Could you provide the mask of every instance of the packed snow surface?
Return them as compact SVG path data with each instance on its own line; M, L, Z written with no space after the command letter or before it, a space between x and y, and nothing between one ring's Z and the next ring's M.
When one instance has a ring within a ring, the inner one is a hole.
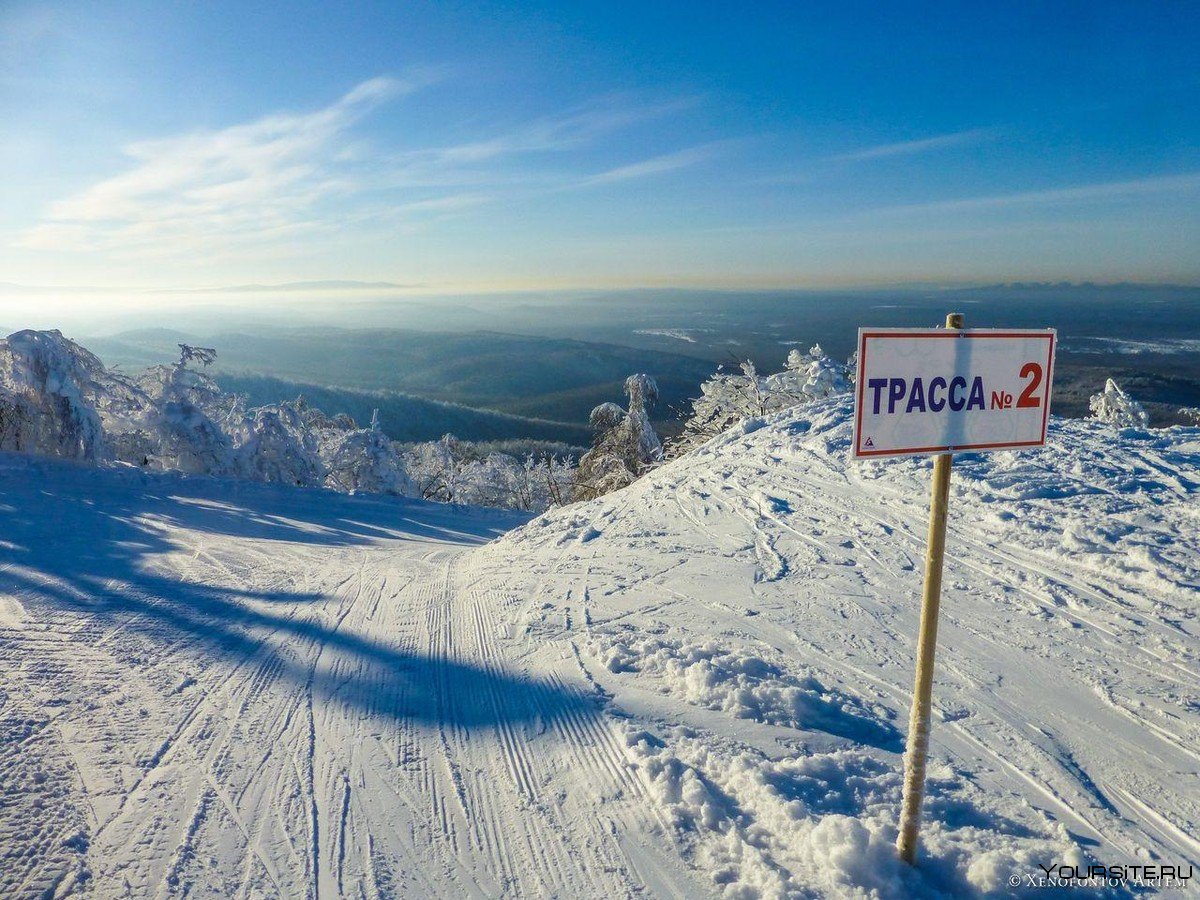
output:
M903 866L893 851L927 519L928 459L849 464L848 405L838 398L742 425L619 492L526 521L512 513L0 456L0 895L329 897L512 896L610 897L949 896L1019 893L1008 880L1053 863L1200 865L1200 645L1196 615L1200 584L1200 428L1142 431L1054 420L1047 450L956 458L935 692L933 752L919 867Z

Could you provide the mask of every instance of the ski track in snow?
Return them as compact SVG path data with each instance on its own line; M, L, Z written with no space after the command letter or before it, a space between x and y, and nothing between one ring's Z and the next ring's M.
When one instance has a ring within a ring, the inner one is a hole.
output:
M1117 433L1090 423L1056 421L1051 446L1042 453L960 456L955 472L935 687L934 755L952 777L931 783L929 806L955 809L929 851L952 864L958 847L972 847L966 824L988 822L999 831L1048 841L1017 865L956 879L946 868L929 882L861 881L852 864L828 882L801 872L806 854L768 842L757 875L741 860L729 881L754 893L764 872L780 892L814 887L837 896L863 886L885 896L903 893L1005 892L1004 876L1077 853L1080 860L1116 863L1200 864L1200 643L1196 616L1200 590L1200 519L1196 519L1200 430ZM789 737L765 727L781 720L769 690L789 682L777 675L763 682L719 656L731 647L787 672L812 673L826 690L879 707L880 719L901 732L907 725L928 512L928 460L847 466L848 408L836 401L726 435L622 492L584 507L553 512L483 551L496 571L513 578L524 567L540 587L523 612L526 628L543 639L571 637L555 624L577 572L585 565L590 583L606 586L604 604L593 603L581 661L621 706L657 719L657 736L686 763L696 759L690 738L674 741L671 730L682 721L710 746L752 747L765 763L804 744L808 753L824 749L819 734L872 743L846 702L840 724L826 711L799 706L810 725ZM743 780L717 779L740 808L741 824L766 823L777 811ZM877 740L873 756L898 773L897 747ZM600 532L582 548L561 536ZM710 709L751 721L734 728ZM882 824L871 835L882 843L895 834ZM1019 840L1004 852L1022 859Z
M911 682L927 511L928 461L846 465L846 407L836 400L728 434L617 494L548 514L482 547L525 520L512 514L0 457L0 498L6 521L0 571L0 896L495 897L893 896L1005 892L1006 876L1055 861L1200 863L1200 657L1196 617L1200 575L1196 428L1121 435L1082 423L1056 423L1045 453L961 458L955 468L937 673L925 864L911 872L890 851Z
M572 673L573 663L528 672L505 657L499 623L513 596L489 591L463 566L474 545L524 520L511 515L266 488L82 470L8 458L3 502L20 510L3 579L7 599L0 625L0 772L4 785L0 817L0 895L174 896L200 891L226 897L593 896L687 893L693 882L656 816L593 689ZM107 496L84 500L99 485Z

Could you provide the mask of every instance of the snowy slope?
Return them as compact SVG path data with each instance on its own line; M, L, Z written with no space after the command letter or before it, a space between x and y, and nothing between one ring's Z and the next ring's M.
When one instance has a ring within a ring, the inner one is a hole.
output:
M302 489L88 468L0 456L0 498L5 518L0 575L0 897L204 895L218 897L622 896L645 885L669 897L698 889L638 782L588 685L505 661L497 606L508 599L481 586L465 564L473 547L524 520L510 513Z
M955 469L926 842L919 870L898 865L891 850L921 573L929 468L922 460L847 466L847 408L837 401L743 427L608 498L554 512L482 545L524 521L511 515L414 502L0 457L0 895L375 897L446 896L810 896L1006 893L1008 876L1056 861L1200 863L1198 631L1200 429L1120 434L1083 423L1054 422L1049 451L960 459Z
M517 577L512 626L531 656L548 660L570 648L584 673L630 719L627 742L656 798L686 831L685 857L735 890L908 893L1006 891L1008 876L1058 861L1200 863L1200 624L1200 429L1118 433L1087 422L1054 421L1050 448L1037 453L960 456L955 467L935 699L934 754L940 760L927 802L926 859L917 877L895 862L892 845L900 788L900 756L910 697L928 504L929 460L848 464L849 407L840 400L745 426L602 501L543 517L475 556L498 584Z

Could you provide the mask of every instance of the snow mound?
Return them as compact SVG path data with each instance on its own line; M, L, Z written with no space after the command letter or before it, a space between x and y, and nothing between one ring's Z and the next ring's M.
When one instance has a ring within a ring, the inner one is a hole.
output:
M588 644L594 654L611 673L635 672L661 681L670 692L692 703L741 718L802 729L812 728L853 737L867 743L896 744L900 735L890 725L879 721L858 699L831 693L811 674L790 674L781 665L745 648L727 646L715 640L695 642L651 636L639 638L632 626L621 629L625 637L597 636Z
M696 865L708 873L725 897L737 898L804 896L815 892L844 897L957 896L1007 892L1007 877L1015 871L1036 870L1035 860L1053 858L1084 865L1084 856L1064 835L1048 827L1049 838L1013 837L996 828L946 827L935 820L968 814L996 826L1005 822L970 786L934 771L927 811L934 822L923 834L931 862L914 871L895 855L895 811L900 800L901 776L891 767L860 752L842 751L769 760L759 754L714 746L711 738L687 729L676 729L667 742L632 726L625 737L631 755L642 767L656 800L669 810L673 824L689 838Z

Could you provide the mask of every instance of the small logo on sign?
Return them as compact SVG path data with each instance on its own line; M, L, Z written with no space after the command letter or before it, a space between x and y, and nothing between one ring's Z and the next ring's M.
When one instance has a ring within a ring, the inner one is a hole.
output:
M871 437L867 437L863 445L864 448L874 448L874 443Z

